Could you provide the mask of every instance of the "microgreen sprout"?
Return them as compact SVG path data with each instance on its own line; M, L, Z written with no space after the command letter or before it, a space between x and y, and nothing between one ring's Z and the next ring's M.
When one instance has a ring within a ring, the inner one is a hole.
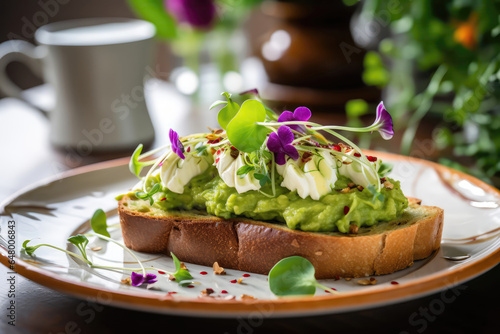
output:
M217 117L218 122L221 127L224 131L229 123L238 112L240 106L232 100L230 94L226 92L222 92L224 93L220 94L226 97L227 101L217 101L209 107L211 109L219 105L224 104L226 105L222 108L220 110Z
M161 185L158 183L157 183L147 192L141 191L137 191L135 192L135 196L140 199L146 200L149 199L150 203L150 205L153 205L154 201L153 196L155 194L159 191L161 190Z
M29 256L33 256L34 253L38 248L43 247L47 247L55 249L61 251L90 265L93 264L87 259L80 255L75 253L55 246L48 244L40 244L32 246L28 246L28 243L32 240L25 240L22 245L22 246L24 250Z
M142 153L143 145L139 144L132 154L129 164L129 168L130 172L140 178L139 174L144 166L148 166L154 164L154 159L153 161L139 162L141 151Z
M185 281L191 280L193 279L192 275L187 270L182 268L181 264L178 258L171 252L170 254L173 260L175 267L175 272L171 274L171 275L175 277L176 282L183 286L188 284L190 283Z
M80 251L84 259L90 262L88 259L86 249L87 244L88 246L89 241L85 235L77 234L79 235L72 236L67 239L68 241L77 247Z
M314 295L317 287L318 288L328 291L333 294L338 294L338 292L317 282L315 278L315 270L311 262L304 258L299 256L291 256L283 259L276 263L269 273L268 278L269 285L271 292L277 296L304 295Z
M105 236L110 237L110 235L108 231L107 230L107 221L105 212L101 209L97 209L94 213L90 221L91 225L91 227L96 233L101 234Z
M246 100L242 105L237 113L228 124L226 130L228 139L234 147L241 151L249 153L259 150L265 141L269 131L265 126L259 125L266 120L266 110L263 104L256 100Z

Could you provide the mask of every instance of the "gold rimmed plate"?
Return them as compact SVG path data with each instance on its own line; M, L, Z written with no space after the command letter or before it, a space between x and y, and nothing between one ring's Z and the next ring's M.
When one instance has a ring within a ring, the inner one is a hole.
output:
M186 263L196 282L189 287L182 287L168 279L167 275L159 275L159 280L150 289L134 287L121 283L130 273L91 268L75 261L64 253L48 248L39 248L33 258L21 251L23 240L33 239L33 243L49 243L62 248L69 247L66 240L72 234L89 231L89 218L98 207L108 213L109 224L118 223L115 197L134 184L137 179L128 171L127 158L75 169L39 183L19 192L0 205L0 216L2 224L0 243L0 262L10 267L8 230L9 222L15 221L15 240L10 242L10 249L15 248L15 271L25 277L50 288L81 298L93 298L103 303L133 309L160 313L199 316L233 317L263 312L266 317L328 314L372 307L409 300L452 287L481 274L500 262L500 191L468 175L428 161L379 152L366 152L394 164L391 177L400 180L405 195L422 199L424 205L439 206L445 210L442 247L428 259L417 261L410 268L388 275L376 276L377 284L366 286L359 285L356 280L320 280L322 284L341 292L335 296L319 289L312 297L277 298L270 292L266 276L229 269L226 275L213 275L212 268ZM132 257L118 246L92 239L89 252L93 262L103 265L122 267L136 266ZM168 270L173 269L172 259L163 255L136 253L147 265ZM122 235L118 226L111 230L112 237L120 241ZM215 291L212 297L202 297L201 291L209 288Z

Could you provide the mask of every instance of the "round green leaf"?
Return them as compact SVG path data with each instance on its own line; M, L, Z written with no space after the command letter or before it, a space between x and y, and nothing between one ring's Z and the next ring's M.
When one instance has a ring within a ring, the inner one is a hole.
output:
M226 130L228 138L232 145L238 150L249 153L259 150L267 136L268 130L266 127L256 124L258 122L265 122L266 110L262 103L256 100L246 100L241 107L236 115L229 123Z
M240 106L229 98L227 103L219 112L217 118L218 122L222 129L226 130L227 126L229 123L235 116L238 112Z
M277 296L298 295L314 295L316 290L315 270L311 262L304 258L299 256L293 256L281 260L272 268L268 276L270 290Z

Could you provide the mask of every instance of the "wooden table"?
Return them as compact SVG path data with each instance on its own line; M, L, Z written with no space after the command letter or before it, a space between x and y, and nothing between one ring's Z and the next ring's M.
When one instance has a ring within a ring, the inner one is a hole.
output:
M440 293L398 304L359 311L325 316L279 319L228 319L196 318L160 315L105 306L67 296L39 285L19 275L16 276L16 294L15 298L17 310L16 327L7 325L8 289L8 269L0 265L0 333L164 333L178 331L185 333L199 333L207 331L211 333L281 333L350 332L359 333L498 333L500 308L500 265L485 274L446 292L457 295L451 302ZM14 99L2 99L0 103L1 174L0 202L16 191L34 182L59 172L62 166L72 168L79 164L86 164L126 155L115 154L86 157L79 163L68 160L66 154L52 148L48 142L49 124L43 115L25 103ZM202 123L212 125L214 117L206 111L188 111L190 106L186 99L179 96L165 83L157 83L156 90L148 99L151 114L156 126L157 139L153 145L167 141L166 133L171 126L183 134L195 131L203 131ZM175 114L163 115L173 106L177 107ZM212 118L212 123L205 123L207 118Z

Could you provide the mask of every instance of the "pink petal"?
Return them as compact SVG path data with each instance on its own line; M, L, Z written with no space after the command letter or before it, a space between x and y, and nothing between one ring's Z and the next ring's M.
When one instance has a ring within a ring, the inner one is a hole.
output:
M282 146L280 140L275 132L274 132L270 134L267 142L267 146L270 151L276 153L281 151L282 150Z
M278 122L283 122L294 121L294 114L292 112L288 111L284 111L280 116L279 115Z
M283 150L288 156L294 160L296 160L299 158L299 154L296 148L292 145L285 145L283 149Z
M308 121L311 116L311 110L306 107L301 106L301 107L296 108L294 112L294 116L295 120L300 121Z
M140 274L138 274L134 272L132 272L131 277L131 282L132 286L140 286L144 281L144 277Z
M282 146L284 146L293 142L294 138L294 136L291 130L288 126L281 126L278 130L278 136Z
M275 154L275 160L278 165L284 165L286 162L286 158L285 153L281 152Z

